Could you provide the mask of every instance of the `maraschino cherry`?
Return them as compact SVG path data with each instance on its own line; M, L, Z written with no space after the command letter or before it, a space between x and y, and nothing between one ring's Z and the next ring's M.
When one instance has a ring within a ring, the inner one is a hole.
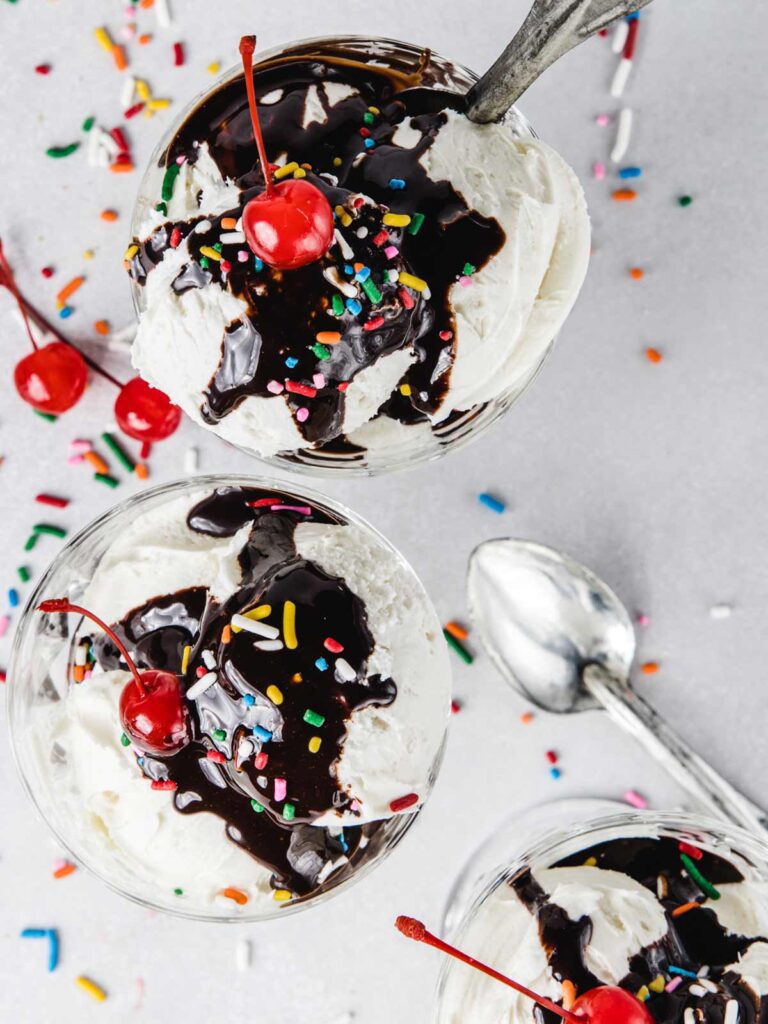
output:
M421 921L405 916L398 916L395 923L399 931L407 937L427 944L466 964L524 995L571 1024L655 1024L654 1019L645 1005L632 994L616 986L601 986L585 993L576 1000L571 1008L567 1009L551 1000L534 992L430 933Z
M248 202L242 214L242 228L251 249L259 258L276 269L289 270L303 266L321 257L330 246L334 232L333 214L327 198L316 186L301 177L274 184L265 148L260 124L253 80L253 57L256 41L254 36L243 36L239 47L243 62L245 81L254 135L265 182L265 191Z
M33 340L34 351L22 359L14 368L14 382L19 395L29 404L39 411L49 414L59 415L67 411L77 403L84 392L87 382L87 366L79 352L64 342L54 341L39 348Z
M114 406L115 417L119 426L128 436L141 441L156 442L168 437L177 429L181 418L181 409L172 403L165 393L152 387L140 377L134 377L122 387Z
M179 678L171 672L155 670L139 671L123 644L112 629L92 612L65 599L52 599L41 602L37 610L49 613L78 613L90 619L100 627L119 650L133 677L124 687L119 702L120 717L124 731L143 752L156 756L170 756L182 749L189 741L189 728L188 715L182 696Z

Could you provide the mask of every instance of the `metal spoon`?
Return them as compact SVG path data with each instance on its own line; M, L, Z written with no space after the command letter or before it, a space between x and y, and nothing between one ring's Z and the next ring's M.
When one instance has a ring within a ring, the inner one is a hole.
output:
M512 40L494 64L465 95L422 87L414 87L399 92L397 98L405 103L409 114L433 112L447 107L463 110L469 119L478 123L487 123L499 120L539 76L553 63L570 50L609 24L644 7L651 0L535 0L526 19Z
M683 742L652 707L630 687L628 676L635 652L634 630L625 607L611 589L585 567L556 550L532 542L500 538L481 544L470 557L467 587L470 613L483 645L505 679L532 702L549 711L570 712L602 707L645 748L708 812L758 834L768 830L768 814L737 791Z

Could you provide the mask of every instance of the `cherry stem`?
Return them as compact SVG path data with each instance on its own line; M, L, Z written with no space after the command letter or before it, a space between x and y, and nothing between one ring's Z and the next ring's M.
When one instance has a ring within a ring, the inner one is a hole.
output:
M256 99L253 78L253 56L256 45L256 36L243 36L240 41L239 48L243 63L245 82L254 135L265 182L266 194L271 197L274 193L274 186L264 143Z
M420 921L406 916L398 916L395 923L398 930L408 938L425 943L466 964L524 995L572 1024L585 1024L585 1017L568 1011L558 1004L536 993L456 948L444 942L428 931Z
M48 599L39 604L37 610L41 612L52 613L60 612L65 613L71 612L80 614L91 620L102 629L118 649L134 678L136 684L142 696L147 696L147 691L140 674L133 660L125 647L112 628L92 612L82 607L71 603L66 599Z
M39 347L31 332L30 321L36 325L38 329L53 336L56 341L67 345L79 353L90 368L121 390L124 385L85 353L75 344L61 335L44 316L37 311L24 297L19 290L6 257L0 239L0 287L5 287L15 299L23 319L30 342L36 351Z

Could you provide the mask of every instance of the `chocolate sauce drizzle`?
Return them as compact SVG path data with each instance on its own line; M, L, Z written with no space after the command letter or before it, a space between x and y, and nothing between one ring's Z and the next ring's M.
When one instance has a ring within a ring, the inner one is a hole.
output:
M141 285L172 243L187 239L190 258L172 284L178 293L215 281L246 303L246 313L223 333L221 361L209 384L201 414L208 423L217 423L251 394L288 404L300 433L317 448L341 438L346 386L357 374L392 352L408 348L416 357L379 413L404 423L422 422L438 410L447 391L455 350L455 323L448 292L460 277L484 266L503 246L505 235L498 222L472 211L447 181L431 181L419 161L446 119L443 111L415 114L396 97L405 76L374 65L345 60L342 54L278 60L254 68L254 80L267 152L308 167L307 178L327 195L332 207L344 209L336 224L349 249L334 245L322 259L295 271L281 272L257 264L244 243L221 243L222 219L239 217L246 202L264 189L251 127L242 75L224 85L202 102L179 130L162 159L167 168L180 157L193 163L204 140L221 173L242 189L240 205L219 217L164 224L143 242L130 263L130 273ZM383 225L386 211L425 217L419 229ZM329 274L356 288L360 312L337 306L348 298L329 281ZM389 277L392 271L409 273L428 282L428 291L409 290ZM325 120L302 125L309 89L320 102ZM331 106L323 87L328 82L354 87L356 93ZM393 133L405 122L419 134L413 149L393 144ZM289 381L312 386L316 395L273 394L274 384ZM342 339L325 354L315 344L320 331L339 331ZM376 289L372 299L355 276L355 264L365 266ZM219 245L222 261L201 257L201 248ZM249 259L240 263L237 252L246 249ZM405 189L393 189L392 182L405 181Z
M746 986L737 973L723 969L738 960L753 942L768 940L763 936L749 937L731 934L719 923L715 909L701 906L674 918L672 911L683 904L701 901L703 894L696 882L685 873L677 840L666 837L610 840L559 861L554 867L580 866L592 858L597 868L622 872L660 896L667 917L668 931L660 941L639 951L630 959L630 971L619 984L634 994L662 974L666 983L677 976L669 972L670 965L695 974L704 966L709 968L706 978L717 986L717 991L698 995L690 991L699 980L685 977L673 992L652 993L646 1004L655 1020L663 1024L687 1024L686 1009L693 1010L695 1024L724 1024L726 1005L730 999L739 1002L739 1024L765 1024L768 1019L768 999L760 998ZM584 957L594 926L587 915L576 921L552 901L527 867L508 882L521 901L538 920L540 939L553 976L560 981L571 980L580 994L606 982L589 971ZM730 862L706 850L696 864L703 876L714 885L743 881L743 876ZM561 1018L537 1005L534 1014L539 1024L559 1024Z
M220 538L232 537L245 527L249 530L237 558L242 577L239 590L221 604L206 588L193 588L153 599L125 616L114 628L142 668L164 669L180 674L185 692L205 673L214 670L218 681L196 699L188 699L192 742L168 759L138 755L138 763L148 778L176 782L175 806L182 814L209 812L223 819L228 837L273 872L272 886L302 897L311 893L336 861L347 874L379 830L380 824L330 830L310 824L331 808L354 812L354 794L343 790L334 772L351 713L369 705L384 706L395 701L397 690L393 680L367 675L366 667L375 642L368 629L364 604L344 583L298 555L293 535L298 522L340 524L331 512L313 507L310 516L278 506L297 506L296 497L249 488L220 488L189 511L187 526L197 532ZM264 650L254 646L265 639L245 630L237 632L230 628L231 617L265 605L272 611L259 621L280 630L281 650ZM117 649L103 636L97 644L97 658L105 669L120 666ZM285 602L295 604L297 646L291 650L282 622ZM339 657L356 672L354 680L334 666ZM181 670L186 646L193 647L185 674ZM333 654L325 644L329 637L344 650ZM286 780L286 796L275 791L275 780ZM319 750L311 753L308 742L314 737L322 740ZM277 687L283 700L275 704L272 687Z

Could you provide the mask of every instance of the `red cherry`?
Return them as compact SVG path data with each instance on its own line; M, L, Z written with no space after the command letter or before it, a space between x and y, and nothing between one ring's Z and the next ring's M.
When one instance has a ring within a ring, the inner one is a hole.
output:
M172 434L178 427L181 417L181 409L173 404L165 393L152 387L138 376L128 381L121 389L115 402L114 411L119 427L129 436L138 440L153 442L162 440Z
M73 347L61 341L54 341L33 351L17 364L14 371L15 386L22 399L39 411L57 415L65 412L74 406L83 394L87 381L87 367L82 355Z
M334 235L333 213L327 198L317 187L303 179L295 179L277 184L271 193L265 192L247 202L242 217L242 223L247 242L253 252L273 268L284 270L295 269L316 260L328 250Z
M621 988L613 986L601 986L587 992L577 998L571 1009L575 1013L584 1016L589 1024L654 1024L654 1018L644 1003L633 994Z
M148 753L161 756L177 753L189 740L188 715L183 701L178 677L172 673L164 671L142 671L140 675L143 693L134 679L130 680L123 689L120 699L120 714L124 730L139 748Z

